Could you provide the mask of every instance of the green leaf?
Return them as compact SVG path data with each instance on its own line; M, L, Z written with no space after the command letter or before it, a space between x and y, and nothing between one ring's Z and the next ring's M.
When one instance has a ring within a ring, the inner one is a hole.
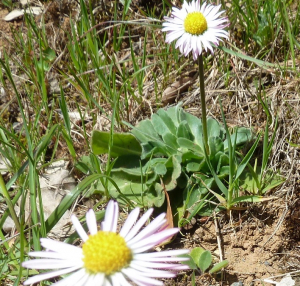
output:
M51 61L52 61L56 58L56 54L55 51L48 47L49 48L46 48L43 52L44 59L50 62Z
M166 166L168 170L167 174L164 176L163 181L165 185L167 191L169 191L175 189L177 185L177 180L181 174L181 167L180 162L176 156L173 156L169 158L166 163Z
M110 177L111 181L103 185L102 181L97 184L93 191L97 193L103 193L106 191L114 198L123 204L133 200L137 206L142 207L154 207L152 206L160 207L163 203L165 199L165 195L162 187L159 182L159 177L156 171L163 173L167 169L167 173L164 177L168 176L168 172L170 172L169 177L172 178L173 164L168 170L168 160L165 158L155 158L149 161L147 160L142 161L138 156L127 155L118 157L115 162L113 167L110 172ZM172 162L172 158L168 159Z
M200 170L201 166L201 164L199 163L193 162L191 162L187 164L186 167L187 172L198 172Z
M177 151L180 146L178 144L176 140L177 139L176 136L175 136L171 133L167 133L163 135L163 140L167 146L173 150L173 153L171 154L175 154L179 151Z
M86 175L90 173L90 169L87 164L86 164L82 162L78 162L75 164L75 168L82 172L82 173L86 174Z
M118 185L120 192L112 185L109 186L109 191L110 195L118 201L124 204L124 199L135 202L137 206L149 208L154 206L157 207L161 207L165 199L165 195L163 191L161 186L157 183L152 185L148 188L145 184L130 182L118 178L114 178L115 183Z
M130 182L143 182L145 183L150 181L154 182L150 179L155 176L153 168L156 164L160 164L160 163L164 164L167 160L164 158L156 158L149 161L141 161L140 157L131 155L125 155L117 158L111 171L111 176L121 178L129 181Z
M211 251L204 251L201 255L198 262L198 265L202 272L205 272L210 266L212 262L212 256L210 252Z
M220 123L216 120L212 118L208 118L207 120L208 138L213 137L217 137L221 139L221 140L224 139L224 132L221 128Z
M190 269L194 270L197 269L197 266L192 257L188 254L185 254L177 256L180 257L189 258L189 260L185 261L180 262L185 265L188 265Z
M213 167L206 152L203 154L205 154L205 158L207 165L208 165L212 175L213 175L214 178L217 185L221 191L225 196L227 199L228 195L228 190L227 188L221 180L220 180Z
M188 125L187 122L188 121L183 120L185 121L180 122L180 123L177 130L177 134L176 134L178 138L185 138L193 141L193 137L190 130Z
M45 151L49 145L49 143L52 139L54 135L54 133L58 127L58 125L56 124L51 127L51 128L47 133L47 134L43 136L38 145L35 151L35 159L39 158L44 151L45 153Z
M251 129L243 127L240 127L236 129L236 131L229 137L231 138L231 142L236 142L236 146L243 146L248 143L249 143L253 140L254 136L252 131L251 130ZM226 151L228 148L228 142L227 138L224 142L224 150Z
M229 263L228 260L225 260L213 266L211 270L210 269L209 273L212 274L219 271L223 268L227 267Z
M176 130L181 120L180 117L181 104L182 105L181 103L178 103L178 105L173 107L168 108L166 111L167 115L169 116L176 127Z
M300 144L297 144L290 141L286 139L286 141L291 147L300 148Z
M202 247L197 247L191 250L193 251L190 252L190 256L196 264L199 267L198 263L202 253L205 252L205 249L201 248Z
M210 189L209 190L218 200L220 204L226 207L227 203L226 199L217 193Z
M176 129L177 129L173 121L169 116L167 112L163 109L159 109L157 112L157 113L160 117L164 123L167 128L168 128L169 132L173 134L174 136L176 133Z
M258 137L251 148L241 162L238 167L235 176L234 181L236 181L240 176L243 172L245 168L249 162L253 155L254 151L255 151L257 146L259 142L260 137L260 133Z
M230 166L222 166L219 171L218 176L221 180L222 179L225 178L229 176L229 170L230 172L229 167Z
M203 146L203 136L202 123L200 119L192 115L193 114L186 113L186 121L188 122L189 128L194 138L194 141L197 145L202 146Z
M158 134L154 128L149 118L138 123L137 126L132 128L131 132L139 141L145 143L145 142L161 140L160 136Z
M218 157L215 156L217 155L221 155L224 151L224 145L222 139L218 137L209 137L209 141L210 155L210 160L212 163L214 165L218 163L219 159L218 161ZM217 161L217 162L213 162L216 161ZM214 160L215 159L217 160Z
M178 137L177 142L180 147L186 148L196 153L197 155L202 156L203 156L203 151L201 147L192 141L188 139L184 138L179 138Z
M270 170L266 172L262 177L261 172L261 167L255 168L255 169L249 164L248 163L247 168L251 171L246 173L241 176L242 183L241 188L246 190L250 193L254 195L262 195L266 193L268 191L282 184L285 180L279 175L275 173L274 173Z
M277 175L273 175L275 176L271 179L271 181L265 184L265 181L264 183L264 187L261 191L261 194L265 194L268 191L284 183L285 181L286 180L282 178Z
M66 127L62 127L62 134L68 147L68 150L75 161L76 157L76 152L73 145L73 142L70 135L67 132L65 128Z
M45 222L45 226L48 234L57 222L63 215L72 205L80 194L87 188L95 181L105 177L109 180L111 180L110 178L105 175L99 174L94 174L87 177L78 184L76 188L75 188L65 196L61 202L51 214ZM115 187L118 188L117 184ZM115 184L114 182L111 183Z
M167 169L165 165L163 164L157 164L155 167L155 171L158 175L162 176L166 174L167 173Z
M266 69L270 67L276 67L279 65L264 61L260 60L249 56L244 54L244 53L236 48L239 52L235 51L234 51L223 46L218 46L219 49L229 54L240 58L243 59L253 62L257 65L261 67Z
M129 133L114 133L112 140L113 144L110 149L112 157L118 157L118 156L131 154L140 156L142 151L141 145L133 135ZM92 152L97 155L104 154L109 152L109 146L111 138L110 132L98 131L93 131L92 136Z
M158 134L162 136L163 135L167 133L173 132L168 128L168 127L160 116L156 114L153 114L151 118L152 120L152 124L155 130Z
M247 196L241 196L234 199L233 200L231 205L233 206L234 205L238 203L245 202L255 203L260 202L267 200L270 200L270 198L265 198L261 196L251 195Z

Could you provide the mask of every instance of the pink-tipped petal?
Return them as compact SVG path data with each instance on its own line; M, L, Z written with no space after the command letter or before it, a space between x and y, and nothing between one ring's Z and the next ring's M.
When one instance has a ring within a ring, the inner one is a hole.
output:
M153 211L153 209L149 209L137 222L134 226L125 237L124 237L126 241L128 241L134 237L141 228L144 225L151 215Z

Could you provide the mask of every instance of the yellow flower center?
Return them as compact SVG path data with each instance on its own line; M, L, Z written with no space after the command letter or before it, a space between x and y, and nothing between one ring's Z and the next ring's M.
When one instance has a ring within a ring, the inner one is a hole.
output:
M192 12L187 15L184 21L184 28L187 33L194 35L199 35L204 33L207 29L207 23L206 19L201 12Z
M113 232L108 232L100 231L94 235L90 235L86 242L82 245L84 266L90 273L105 273L106 275L110 275L122 269L127 267L132 259L132 255L131 251L128 247L123 237L118 234Z

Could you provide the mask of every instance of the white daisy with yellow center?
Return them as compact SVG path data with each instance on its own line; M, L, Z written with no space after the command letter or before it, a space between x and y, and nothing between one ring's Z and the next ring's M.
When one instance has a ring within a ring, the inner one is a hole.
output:
M167 33L166 38L166 42L170 44L173 41L177 40L175 47L180 49L178 50L186 56L191 52L195 61L203 50L207 51L208 49L213 53L212 43L217 47L222 38L228 39L228 32L224 30L224 27L228 26L228 19L224 17L219 18L224 11L219 12L221 5L216 6L204 3L200 6L200 0L192 0L190 3L184 2L181 9L174 7L172 9L171 17L164 17L165 20L162 31Z
M119 213L119 208L116 202L110 201L107 207L104 220L101 225L101 230L98 232L96 218L93 210L89 210L86 215L86 220L89 231L89 236L85 231L77 218L72 215L72 221L76 230L83 241L82 248L65 243L45 238L41 238L41 245L47 249L47 251L30 252L29 255L40 258L23 262L22 266L26 268L45 270L46 269L56 269L54 271L42 273L32 277L25 281L23 285L29 285L65 274L71 274L58 282L51 284L57 286L97 286L130 286L132 282L139 286L152 285L163 285L163 282L152 278L168 278L176 276L176 271L188 269L186 265L176 263L188 259L176 256L188 253L188 250L175 250L156 252L145 252L168 239L178 232L178 228L167 229L164 227L166 223L165 214L161 214L143 229L141 229L151 216L153 209L150 209L137 221L140 212L139 208L134 209L129 215L119 233L117 233L117 224Z

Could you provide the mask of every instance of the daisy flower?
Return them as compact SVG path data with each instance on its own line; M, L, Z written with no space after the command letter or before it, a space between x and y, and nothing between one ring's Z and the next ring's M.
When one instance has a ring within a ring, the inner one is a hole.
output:
M166 42L170 44L173 41L177 40L175 47L180 49L178 50L186 56L192 51L194 60L196 60L203 50L207 51L208 49L213 53L213 44L217 47L222 38L228 38L228 32L222 29L228 25L228 19L224 17L220 18L220 15L225 11L219 11L221 6L222 5L214 6L205 2L200 6L200 0L192 0L190 3L184 2L181 10L175 7L172 8L171 17L164 17L165 20L162 31L167 33L166 38Z
M82 247L75 246L61 242L45 238L41 238L41 244L47 251L42 251L30 252L29 255L40 258L23 262L22 266L26 268L48 270L55 269L54 271L46 272L32 277L25 281L23 285L29 285L61 275L70 274L52 285L61 286L103 286L130 286L132 282L139 286L154 285L163 285L163 282L154 278L166 278L175 277L176 271L188 269L188 266L176 262L188 260L189 259L176 256L188 253L188 250L173 250L157 252L146 252L170 238L180 230L177 228L166 229L165 225L166 223L165 214L161 214L145 227L141 230L143 226L148 220L154 209L150 209L137 221L140 212L139 208L134 209L129 215L119 233L117 233L117 225L119 213L119 208L116 202L110 201L107 207L104 220L101 225L101 230L98 231L96 219L93 210L89 210L86 215L86 220L89 231L89 236L85 231L77 218L73 214L72 219L74 227L83 241Z

